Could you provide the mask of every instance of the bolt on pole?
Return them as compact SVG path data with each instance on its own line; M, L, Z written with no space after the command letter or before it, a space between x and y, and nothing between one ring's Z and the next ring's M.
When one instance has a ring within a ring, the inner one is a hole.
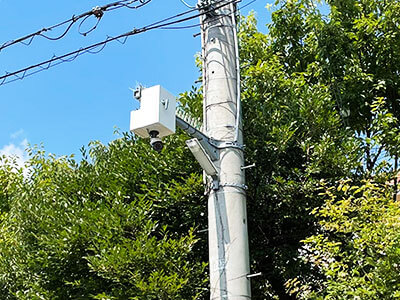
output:
M199 0L199 8L207 13L201 17L203 71L203 113L205 130L208 137L219 142L219 159L214 162L218 172L218 184L213 186L209 193L208 206L209 257L210 277L210 299L214 300L225 299L234 300L251 299L250 281L247 277L250 273L247 222L244 167L243 142L239 105L240 85L236 31L236 4L231 1L209 1ZM219 8L214 11L213 6Z

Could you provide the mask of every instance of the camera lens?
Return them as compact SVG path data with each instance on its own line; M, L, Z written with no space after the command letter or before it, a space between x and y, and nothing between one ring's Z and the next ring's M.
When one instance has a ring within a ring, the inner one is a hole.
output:
M152 147L155 151L159 152L163 149L163 145L162 141L155 141L151 143Z

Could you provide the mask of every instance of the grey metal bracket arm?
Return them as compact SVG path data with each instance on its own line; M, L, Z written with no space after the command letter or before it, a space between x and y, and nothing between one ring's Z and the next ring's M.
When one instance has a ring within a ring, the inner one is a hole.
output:
M203 147L210 157L212 161L215 161L219 159L219 157L218 148L214 145L209 137L178 116L176 116L176 126L180 128L185 131L188 135L194 138L197 138L200 143Z

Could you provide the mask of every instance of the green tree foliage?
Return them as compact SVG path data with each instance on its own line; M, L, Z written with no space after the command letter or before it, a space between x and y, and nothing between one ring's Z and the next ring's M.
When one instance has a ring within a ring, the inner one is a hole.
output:
M288 283L293 292L297 292L300 299L396 299L400 298L400 275L399 271L400 251L399 219L400 211L400 204L392 200L392 192L386 186L368 181L355 186L350 181L344 181L336 188L326 188L323 193L326 201L322 208L312 211L320 220L320 226L319 233L305 240L305 245L302 258L325 275L325 280L301 282L294 279Z
M400 36L398 28L400 17L400 3L395 0L382 1L372 0L327 0L324 4L324 11L329 11L326 16L322 14L318 5L322 1L302 0L295 0L285 1L277 1L281 7L273 13L273 22L270 27L270 32L274 53L278 53L285 69L288 73L299 72L312 72L315 76L312 80L323 84L327 86L343 124L358 134L363 144L366 171L372 172L382 153L389 153L396 160L399 154L389 150L386 143L375 145L371 144L371 138L377 134L374 124L374 115L372 111L372 104L379 99L383 99L385 109L396 117L400 115L399 91L400 51Z
M0 156L0 214L7 214L10 208L10 200L12 192L15 188L18 183L23 179L22 168L18 168L17 162L14 157Z
M182 137L176 136L168 142L168 150L161 160L157 153L149 152L149 145L143 141L136 141L128 134L106 146L94 142L89 149L90 156L78 164L70 158L46 156L42 150L35 150L29 164L31 175L23 180L2 182L12 186L2 186L2 206L10 209L2 215L0 231L0 286L4 292L0 295L0 299L192 299L201 297L205 288L205 264L192 258L196 255L204 258L203 249L195 247L198 240L193 234L194 226L204 226L202 181L198 166L194 164L187 150L176 145L183 144ZM0 170L9 177L21 176L12 172L10 164Z

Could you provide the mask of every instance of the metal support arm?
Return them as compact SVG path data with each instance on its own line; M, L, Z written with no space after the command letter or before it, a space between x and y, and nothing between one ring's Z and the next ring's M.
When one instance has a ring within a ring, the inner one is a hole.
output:
M188 135L194 138L197 138L210 157L213 161L218 160L219 157L218 150L212 143L209 137L207 136L202 132L195 128L184 120L178 116L176 116L176 126L180 128L185 131Z

